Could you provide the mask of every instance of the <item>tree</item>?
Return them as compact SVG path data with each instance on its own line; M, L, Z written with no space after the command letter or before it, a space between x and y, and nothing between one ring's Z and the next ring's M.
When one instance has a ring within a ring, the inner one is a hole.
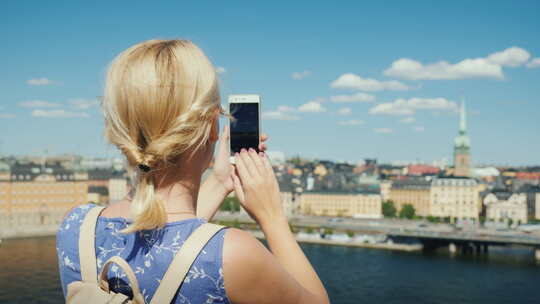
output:
M347 234L349 238L353 238L355 236L355 232L351 230L346 230L346 234Z
M333 233L333 229L326 227L325 229L324 227L323 234L326 235L332 235Z
M513 222L514 221L510 218L508 218L508 227L511 227Z
M289 228L292 233L295 234L298 232L298 228L295 227L292 223L293 222L289 222Z
M240 205L239 200L235 197L226 197L220 207L220 211L226 211L235 212L239 212L240 210Z
M396 208L393 201L389 200L382 203L382 212L384 217L389 217L391 218L396 216L397 209Z
M486 217L484 216L480 216L479 219L480 224L481 224L483 227L486 221Z
M415 208L410 204L404 204L401 209L399 213L399 217L401 218L405 218L410 219L414 218L415 214Z

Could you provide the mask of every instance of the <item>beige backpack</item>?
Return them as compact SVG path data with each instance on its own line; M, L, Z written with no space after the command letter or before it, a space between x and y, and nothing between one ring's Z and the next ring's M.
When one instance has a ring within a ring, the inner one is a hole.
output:
M82 281L71 282L67 287L67 294L66 303L74 304L89 303L96 304L103 303L118 304L123 303L144 304L145 300L140 291L136 277L128 263L118 256L114 256L105 262L98 277L97 268L95 252L95 229L98 216L105 207L95 207L87 213L80 228L79 249ZM205 223L195 230L184 243L173 259L151 300L150 304L160 304L171 303L178 289L194 261L206 243L220 230L226 227L209 223ZM125 272L133 293L133 299L123 294L111 292L107 280L108 268L112 263L116 264Z

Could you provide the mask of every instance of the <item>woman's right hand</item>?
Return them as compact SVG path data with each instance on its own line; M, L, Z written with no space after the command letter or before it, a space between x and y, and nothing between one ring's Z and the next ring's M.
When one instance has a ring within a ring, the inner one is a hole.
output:
M244 149L239 153L235 153L236 173L238 174L233 174L234 189L241 204L251 217L262 227L267 224L286 219L283 210L279 186L270 163L266 154L260 152L258 155L255 150L251 149L247 151Z

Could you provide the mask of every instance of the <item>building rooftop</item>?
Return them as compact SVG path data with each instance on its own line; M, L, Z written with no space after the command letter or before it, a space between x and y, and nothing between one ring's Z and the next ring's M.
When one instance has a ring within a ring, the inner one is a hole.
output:
M104 196L108 196L109 194L108 188L104 186L89 186L88 189L88 193L97 193Z
M403 180L397 180L393 182L391 188L394 189L405 189L416 190L429 189L431 186L431 181L423 179L405 179Z
M433 187L434 186L475 186L478 184L476 180L471 178L465 177L442 177L444 178L438 177L440 178L435 178L432 182Z

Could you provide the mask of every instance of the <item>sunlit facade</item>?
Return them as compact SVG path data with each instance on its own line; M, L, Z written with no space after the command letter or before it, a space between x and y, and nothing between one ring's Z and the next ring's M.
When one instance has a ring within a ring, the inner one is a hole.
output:
M527 205L526 194L522 193L514 193L509 196L501 197L494 193L489 193L484 199L484 203L486 206L486 216L488 220L495 221L506 221L511 220L515 223L527 223Z
M430 212L432 216L444 218L445 217L449 217L455 219L478 219L481 206L478 183L474 179L464 178L437 178L432 181L431 188Z
M362 193L343 193L321 192L305 192L300 197L300 204L301 212L306 215L329 216L338 216L362 218L382 218L382 200L380 194Z

